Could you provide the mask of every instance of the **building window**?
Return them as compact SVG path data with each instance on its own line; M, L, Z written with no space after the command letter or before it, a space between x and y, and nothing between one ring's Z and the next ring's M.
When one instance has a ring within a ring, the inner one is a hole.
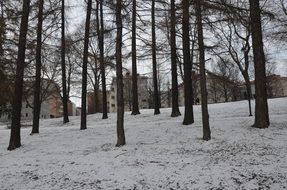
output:
M148 100L144 99L143 98L142 102L146 102Z
M111 96L111 99L115 99L115 96Z
M28 113L26 113L26 117L28 117Z
M115 107L115 104L110 105L113 107Z

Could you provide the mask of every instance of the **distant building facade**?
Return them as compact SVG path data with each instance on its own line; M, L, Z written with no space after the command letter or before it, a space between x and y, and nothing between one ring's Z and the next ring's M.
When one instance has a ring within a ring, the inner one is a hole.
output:
M266 85L268 98L286 97L287 95L287 77L281 77L283 76L272 74L274 75L267 76L267 83ZM256 97L255 88L255 81L251 81L251 88L252 94L255 98Z
M148 77L138 75L137 77L138 85L138 95L139 109L147 109L149 108L149 104L148 99L149 101L148 82ZM124 92L124 99L125 111L131 111L132 107L132 75L129 74L131 73L125 73L127 74L123 76ZM117 87L116 80L115 76L112 80L112 83L109 96L109 108L110 112L116 112L117 110Z
M95 97L95 93L93 92L88 92L87 95L87 112L88 114L101 113L103 112L103 95L102 91L98 91L98 99L96 102ZM109 113L110 111L110 102L109 104L110 91L107 90L107 107Z
M206 74L206 83L207 93L208 103L218 103L232 101L238 100L241 98L240 93L239 85L235 82L226 77L220 76L210 72ZM193 72L192 75L192 80L194 104L202 102L201 101L200 78L199 74ZM184 106L184 85L185 84L181 83L178 88L179 90L179 106Z
M41 104L40 119L56 118L64 116L63 115L63 111L62 100L60 95L58 91L59 88L56 83L50 80L44 79L42 81L42 97L43 99ZM28 121L33 119L33 92L31 89L30 93L26 93L23 97L21 115L21 120L24 121ZM69 116L72 116L76 114L76 108L75 104L70 101L68 101L68 112ZM5 122L10 120L11 119L11 115L10 113L6 113L1 115L0 116L0 121L4 121Z

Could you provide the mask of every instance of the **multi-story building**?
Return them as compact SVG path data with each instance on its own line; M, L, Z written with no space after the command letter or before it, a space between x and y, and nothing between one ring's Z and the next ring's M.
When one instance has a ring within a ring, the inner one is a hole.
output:
M149 108L149 104L148 99L149 101L148 84L148 77L138 75L137 77L138 85L138 95L139 109L145 109ZM125 111L131 111L132 107L132 74L131 76L129 72L123 76L124 92L124 99ZM109 100L109 108L110 112L116 112L117 110L117 90L116 77L112 78L112 83L110 91Z
M287 77L281 77L283 76L272 74L274 75L267 76L267 85L266 83L267 90L267 94L269 98L284 97L286 97L287 95ZM255 90L255 81L251 81L251 88L252 94L255 98L256 97Z
M220 76L210 72L206 75L206 83L207 93L208 103L217 103L238 100L240 95L240 91L238 88L238 84L226 77ZM200 76L194 72L192 74L193 90L193 94L194 102L195 104L197 99L200 103L201 102L200 81ZM184 106L184 87L183 83L179 85L179 104L180 106Z
M41 119L54 118L62 117L63 115L63 111L62 100L60 95L58 91L59 88L56 83L50 80L44 79L42 81L42 95L41 93L42 101L41 106L40 117ZM28 83L26 83L26 90L23 97L21 115L21 120L25 121L29 121L33 119L33 91L31 90L27 90L27 88L30 88ZM76 110L75 108L75 104L73 103L69 100L68 103L68 114L71 116L75 115ZM10 113L7 113L0 115L0 121L8 121L12 118L11 117Z
M98 99L96 102L95 97L95 93L93 92L88 92L87 95L87 112L88 114L101 113L103 112L103 95L102 91L98 91ZM108 113L110 108L109 106L111 104L109 103L110 91L107 91L107 105Z

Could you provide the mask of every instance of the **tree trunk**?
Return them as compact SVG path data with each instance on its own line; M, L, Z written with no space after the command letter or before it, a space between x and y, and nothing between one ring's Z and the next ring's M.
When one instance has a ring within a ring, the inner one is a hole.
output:
M247 94L247 98L249 107L249 116L252 116L252 112L251 101L252 94L250 81L249 76L246 70L243 75L244 77Z
M122 18L121 14L122 8L122 0L117 0L116 9L116 24L117 28L116 47L116 66L117 86L117 142L116 146L122 146L126 144L125 138L124 127L124 106L123 89L123 85L122 64L122 27L123 29L122 22Z
M4 11L4 3L5 2L1 1L1 9L0 24L0 54L1 58L0 56L1 60L4 55L4 51L3 47L5 34L5 26Z
M265 57L264 53L262 35L261 16L261 12L260 8L259 1L249 0L250 4L251 29L252 35L252 41L254 58L255 76L255 91L256 95L255 106L255 122L253 126L253 127L260 128L268 128L268 127L270 123L269 119L268 106L267 98L266 81L266 70Z
M39 0L38 3L39 8L38 17L37 36L36 58L36 75L34 91L34 96L33 115L33 123L32 130L31 134L39 133L39 123L41 108L40 94L41 90L41 71L42 63L41 59L42 41L42 34L43 16L43 12L44 0Z
M172 110L171 117L176 117L181 115L179 108L178 101L178 81L177 77L178 77L177 73L177 69L176 46L176 17L175 4L175 0L171 0L171 13L170 20L171 24L170 33L170 37L171 55L171 62L172 80Z
M95 76L94 92L94 113L98 113L99 111L99 87L98 74L97 61L97 57L95 60L95 74L94 78Z
M104 30L103 13L103 1L100 1L100 32L98 33L99 39L100 58L100 64L102 84L102 89L103 107L103 114L102 119L106 119L108 118L107 109L107 100L106 83L105 67L104 58Z
M136 0L133 0L132 20L132 113L130 114L135 115L141 114L140 113L139 108L138 97L138 93L137 74L137 59L136 40L136 12L137 14L136 5Z
M87 69L88 59L89 41L90 23L91 12L92 6L92 0L88 0L87 9L86 21L85 30L84 48L83 61L82 81L82 101L81 108L82 106L81 115L81 128L79 129L83 130L87 129L87 120L86 105L87 87Z
M184 116L183 125L188 125L194 123L193 106L193 102L192 81L192 76L191 74L192 68L190 56L190 46L189 25L189 9L190 5L189 0L184 0L182 1L183 11L182 23L183 41L183 49L184 69L184 93L185 103L184 101L185 107L185 111Z
M207 96L206 81L205 62L205 51L203 33L202 20L201 1L202 0L196 0L195 2L196 16L197 25L198 33L199 56L200 72L200 77L201 97L201 103L202 114L203 134L203 140L209 140L211 139L211 135L209 123L209 118L208 109Z
M158 84L157 69L157 65L156 48L156 43L155 18L155 0L152 0L152 15L151 13L152 19L152 53L153 71L153 80L154 98L154 113L155 115L160 114L160 101L158 89Z
M226 102L228 102L228 90L226 84L223 84L224 95L225 101ZM224 81L224 83L225 83L225 82Z
M28 27L28 22L30 6L30 0L25 0L23 2L20 31L18 49L18 55L16 64L17 64L15 80L14 85L14 93L12 107L12 118L11 129L10 140L8 148L8 150L13 150L20 147L21 145L21 138L20 134L21 122L21 110L22 106L23 86L23 80L25 64L26 39L27 35Z
M62 21L61 28L61 61L62 79L62 87L63 95L62 99L63 107L63 123L67 123L69 122L68 113L68 99L67 95L66 78L66 69L65 56L66 52L65 27L65 0L62 0L61 15L61 23Z

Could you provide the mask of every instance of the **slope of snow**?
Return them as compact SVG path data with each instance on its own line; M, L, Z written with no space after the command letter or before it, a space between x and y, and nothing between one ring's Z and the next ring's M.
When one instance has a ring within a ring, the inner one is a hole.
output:
M11 132L1 125L0 132L0 189L39 189L43 190L58 189L287 189L287 98L269 100L269 105L271 120L271 126L267 129L257 129L250 127L253 123L254 117L248 117L248 110L246 101L209 105L212 140L205 142L201 140L202 134L200 106L194 106L195 118L195 124L186 127L181 124L183 117L173 118L169 117L171 109L161 109L162 115L153 116L153 110L141 110L142 114L137 116L131 116L129 112L125 114L125 125L127 145L119 148L115 148L116 138L116 114L110 114L108 120L101 120L101 114L92 115L88 116L88 129L80 132L80 117L73 117L68 125L63 125L61 119L41 120L40 135L29 136L30 128L22 128L22 147L12 152L6 150Z

